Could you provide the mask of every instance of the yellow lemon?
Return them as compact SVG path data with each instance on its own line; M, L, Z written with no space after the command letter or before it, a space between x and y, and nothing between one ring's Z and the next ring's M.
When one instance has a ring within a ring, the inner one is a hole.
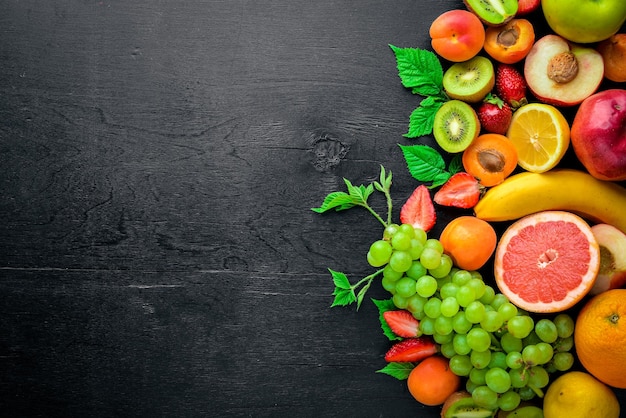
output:
M542 103L530 103L516 110L514 114L506 136L514 143L518 156L518 165L527 171L541 173L549 170L557 165L564 155L570 145L570 127L564 115L554 106Z
M576 371L572 371L565 374L556 379L548 388L544 397L543 408L545 418L620 418L620 405L614 392L607 386L588 373Z

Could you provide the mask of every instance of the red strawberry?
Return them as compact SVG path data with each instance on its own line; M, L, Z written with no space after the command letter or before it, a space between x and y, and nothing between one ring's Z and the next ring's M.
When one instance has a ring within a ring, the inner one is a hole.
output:
M477 113L482 129L488 132L504 135L506 134L512 118L512 111L511 106L495 95L489 94L479 106L477 110Z
M427 232L433 227L436 221L436 215L434 206L428 188L424 185L419 185L413 192L401 209L400 216L400 220L404 225L404 223L413 225L416 228L420 228Z
M522 74L513 66L509 64L499 64L496 71L496 75L495 86L497 94L500 97L511 106L514 110L528 103L526 96L527 86L526 82Z
M518 3L518 10L516 14L516 16L521 16L526 15L534 11L539 8L541 1L539 0L519 0Z
M438 351L437 346L431 338L426 336L423 336L415 338L409 338L394 344L385 355L385 360L388 362L416 362L433 355Z
M447 182L437 191L434 197L434 201L439 204L445 206L451 206L465 209L474 207L478 203L482 190L477 178L466 172L458 172L449 178Z
M392 310L383 312L383 317L395 335L405 338L417 337L421 335L421 331L419 329L419 322L413 315L413 314L406 310Z

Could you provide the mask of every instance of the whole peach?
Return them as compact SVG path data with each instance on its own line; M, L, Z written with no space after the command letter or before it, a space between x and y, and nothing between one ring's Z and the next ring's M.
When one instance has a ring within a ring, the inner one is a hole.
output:
M604 65L605 77L610 80L616 82L626 82L626 33L620 33L614 35L598 44L597 49L603 57Z
M445 59L454 62L460 62L469 60L480 52L483 47L485 36L485 29L483 24L476 15L466 10L455 9L445 12L440 15L432 22L429 32L432 47L436 53Z

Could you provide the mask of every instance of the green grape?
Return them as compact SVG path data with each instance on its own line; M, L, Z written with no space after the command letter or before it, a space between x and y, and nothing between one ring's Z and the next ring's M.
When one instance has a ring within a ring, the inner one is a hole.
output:
M401 232L409 236L411 239L415 237L415 228L410 224L401 224L399 227L400 232Z
M454 341L449 341L451 342L447 342L440 345L440 351L443 356L449 359L455 355L457 355L457 353L454 347L453 342Z
M517 369L523 366L524 365L522 355L520 352L516 351L511 351L506 354L506 365L511 369Z
M442 299L444 299L448 297L455 297L459 286L452 282L449 282L444 284L440 287L440 295Z
M486 310L485 305L478 301L473 301L469 304L465 306L465 315L468 321L475 324L480 322L484 319L486 314Z
M417 260L414 260L411 265L411 267L407 270L405 274L410 277L416 280L417 280L426 274L427 272L426 268Z
M531 400L535 398L536 394L534 390L528 386L526 386L519 389L518 388L518 392L520 396L521 401L527 401Z
M426 298L430 297L436 293L438 286L437 280L433 277L429 275L423 275L422 277L418 278L415 284L415 291L421 296Z
M470 330L467 334L467 342L471 349L480 352L487 350L491 344L491 338L488 332L484 329L475 327Z
M540 342L535 345L539 351L541 355L541 362L538 364L545 364L549 362L552 358L554 353L553 349L551 345L545 342Z
M466 285L474 290L475 299L479 299L480 298L484 295L486 287L485 283L481 279L473 278L471 279L470 279Z
M510 334L515 337L522 339L529 335L532 330L534 325L531 321L530 317L525 315L519 315L510 319L507 324L507 329Z
M538 336L534 330L532 330L529 334L529 335L523 338L523 344L526 345L533 345L538 343L542 341L541 340Z
M427 300L427 299L417 294L415 294L408 298L408 303L406 309L413 313L414 315L417 313L423 313L424 305L426 304Z
M498 368L505 369L507 368L506 359L506 355L504 352L498 351L492 351L491 354L491 358L489 363L487 367L490 368Z
M502 394L508 391L511 387L511 380L509 375L506 370L499 367L495 367L489 369L486 374L485 378L487 386L492 390L497 393Z
M401 226L400 230L395 233L391 239L391 245L394 250L399 250L404 251L408 250L411 246L411 242L412 236L403 231Z
M489 369L485 368L480 369L478 368L473 368L470 372L468 378L477 386L485 385L486 383L486 374ZM471 363L471 358L470 361Z
M400 229L400 226L396 224L390 224L384 229L383 234L383 239L388 241L392 239L393 235Z
M561 313L556 316L553 321L557 329L557 333L559 338L566 338L572 336L574 332L575 324L573 319L567 314Z
M466 285L461 285L458 290L456 297L458 302L461 307L466 307L472 302L476 299L476 295L474 289Z
M409 253L406 251L393 251L390 257L389 263L392 269L398 272L405 272L412 266L413 260Z
M549 375L547 371L541 366L534 366L529 369L528 385L534 388L543 388L547 386L549 382Z
M487 349L483 351L472 350L470 354L470 359L472 364L475 368L480 369L486 368L491 360L491 350Z
M404 277L398 280L395 285L395 290L398 295L402 297L407 299L416 294L416 281L408 276L404 276Z
M527 370L523 367L515 369L511 369L508 371L510 378L512 387L518 389L526 387L528 383L528 374Z
M522 352L522 356L523 360L526 365L531 366L542 364L542 359L543 359L541 351L537 347L536 345L528 345L523 348Z
M440 317L435 320L435 332L433 336L434 341L440 345L446 343L452 342L454 334L450 332L446 334L440 333L437 327L437 320L443 317Z
M435 297L431 297L426 303L424 307L424 311L428 317L434 319L440 316L441 316L441 300Z
M496 311L501 305L505 303L510 302L508 298L503 294L499 293L494 296L494 299L491 304Z
M513 304L509 302L504 302L506 303L501 304L498 309L497 311L501 314L503 321L507 321L517 315L518 311L517 307Z
M519 393L513 390L509 390L499 396L498 401L498 406L501 410L506 411L512 411L516 409L520 405L521 399Z
M383 276L383 277L381 281L382 287L387 291L393 295L394 294L395 294L396 281L393 280L386 276Z
M442 299L441 308L441 314L446 317L452 317L456 315L459 311L459 305L455 297L449 297Z
M413 238L412 240L411 238L411 243L410 247L408 251L410 255L413 260L418 260L420 257L424 247L423 243L418 240L417 238Z
M465 385L466 391L472 394L473 392L479 385L476 384L469 379L467 379Z
M424 246L427 240L427 234L423 229L418 227L416 229L414 226L414 234L415 238L419 240Z
M401 296L397 293L395 293L392 298L392 300L395 306L400 309L406 309L408 305L408 298L403 297Z
M521 352L523 348L522 341L519 337L518 339L508 332L506 332L501 336L500 341L501 348L507 353L512 352Z
M472 276L470 272L465 270L457 270L452 276L452 282L458 285L458 286L462 286L469 282L470 279L472 279Z
M554 345L554 350L558 352L567 352L569 351L573 348L574 342L573 334L569 336L564 338L559 338Z
M452 333L453 327L452 318L441 315L435 319L435 332L444 335L448 335Z
M452 341L456 353L460 355L465 355L470 354L471 350L471 349L467 343L466 335L464 334L455 334Z
M573 366L574 362L574 357L571 353L567 352L559 352L554 354L554 356L552 360L552 364L556 370L561 371L567 371Z
M498 330L502 326L504 322L501 314L497 311L490 311L485 313L485 317L483 319L480 323L480 326L484 329L489 332L494 332Z
M458 354L449 359L449 366L451 371L458 376L465 377L469 375L473 367L468 356L466 355L460 355Z
M448 275L451 269L453 264L452 260L450 256L446 254L442 254L440 258L440 265L435 268L428 271L434 277L438 279L443 278Z
M377 267L383 266L389 262L392 252L392 247L388 241L382 240L377 240L371 244L368 253L368 261L372 266Z
M420 261L423 265L425 267L430 270L438 267L441 261L441 253L436 250L435 248L425 247L422 252L420 256Z
M425 316L419 323L419 328L422 332L423 334L428 335L432 335L435 333L434 326L435 321L434 319L427 316Z
M484 293L479 299L480 302L486 305L490 305L493 301L495 297L495 292L494 288L486 284L485 288Z
M396 281L403 277L404 274L402 272L398 272L392 269L390 265L388 263L384 268L382 273L384 277L388 277L391 281Z
M556 326L554 322L548 319L544 318L536 322L534 330L538 337L544 342L549 343L553 343L557 340L558 336L558 331Z
M459 311L453 318L453 327L454 331L458 334L465 334L472 328L473 324L467 319L465 314L463 311Z
M438 253L443 254L444 249L442 243L438 240L434 238L430 238L426 240L425 244L425 248L430 248L435 249Z
M485 385L476 387L472 393L472 397L477 406L494 410L497 408L498 402L498 394L487 386Z

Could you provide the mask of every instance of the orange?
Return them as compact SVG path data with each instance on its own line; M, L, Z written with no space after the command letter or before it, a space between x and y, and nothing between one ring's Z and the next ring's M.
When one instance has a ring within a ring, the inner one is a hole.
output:
M487 222L473 216L466 215L455 218L445 226L439 239L444 248L444 252L448 254L452 259L455 266L465 270L477 270L483 266L489 259L492 255L495 249L497 241L496 233L493 227Z
M585 304L579 314L576 323L574 336L576 353L580 361L587 371L605 384L619 388L626 388L626 289L613 289L596 295Z
M566 211L544 211L529 215L516 221L503 233L495 251L494 270L496 283L501 292L519 307L531 312L557 312L570 308L582 299L592 287L600 267L600 250L591 228L581 217Z
M419 402L425 405L432 406L440 405L444 403L446 399L458 389L460 385L460 377L455 374L450 370L448 360L440 356L432 356L425 359L421 362L411 371L407 380L408 389L412 396Z
M527 171L541 173L549 170L557 165L564 155L569 146L570 140L570 127L565 117L556 107L542 103L530 103L520 108L514 113L506 136L513 142L517 150L518 158L518 165Z

